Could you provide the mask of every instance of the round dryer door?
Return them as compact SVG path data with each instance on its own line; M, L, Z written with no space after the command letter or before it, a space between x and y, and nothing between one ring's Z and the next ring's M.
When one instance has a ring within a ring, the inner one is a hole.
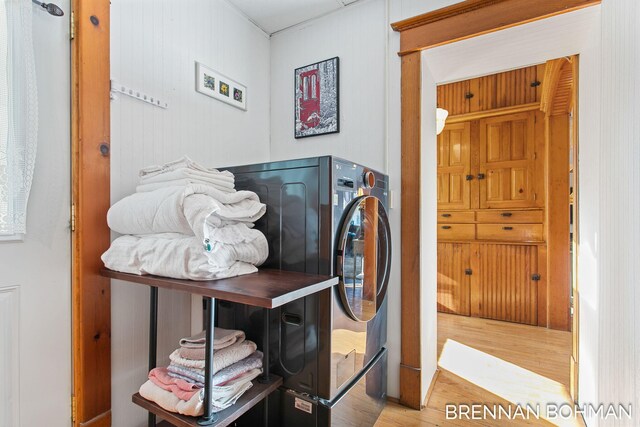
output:
M346 312L355 320L365 322L371 320L377 313L385 297L389 276L391 257L391 250L390 229L386 211L382 203L378 198L371 196L362 196L353 201L346 213L338 241L337 254L337 273L340 279L339 286L339 292Z

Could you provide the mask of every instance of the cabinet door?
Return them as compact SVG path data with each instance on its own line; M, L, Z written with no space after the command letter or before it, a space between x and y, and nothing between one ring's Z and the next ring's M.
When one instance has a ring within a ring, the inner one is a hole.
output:
M437 258L437 293L438 311L448 313L464 315L469 315L470 311L470 276L464 273L470 266L470 253L469 244L449 243L438 243Z
M470 205L470 184L466 178L470 173L470 122L447 125L443 131L438 137L438 167L437 171L438 185L438 209L468 209Z
M538 309L538 296L537 281L533 280L533 275L538 273L538 253L537 246L527 245L479 244L473 246L477 252L471 256L478 256L478 275L474 281L472 291L472 300L479 305L473 308L473 314L485 318L537 325Z
M479 168L480 208L502 208L531 207L536 206L535 177L535 111L513 114L484 119L480 120L480 163Z

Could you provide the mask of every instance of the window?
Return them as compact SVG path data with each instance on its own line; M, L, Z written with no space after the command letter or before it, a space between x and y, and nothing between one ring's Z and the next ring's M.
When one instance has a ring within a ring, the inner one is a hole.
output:
M312 99L316 99L317 97L317 75L315 74L313 74L311 78L311 97Z
M0 238L4 239L26 233L26 209L34 171L38 125L37 94L31 23L32 3L20 0L0 0Z
M303 99L306 101L308 98L308 77L306 76L304 77L303 78Z

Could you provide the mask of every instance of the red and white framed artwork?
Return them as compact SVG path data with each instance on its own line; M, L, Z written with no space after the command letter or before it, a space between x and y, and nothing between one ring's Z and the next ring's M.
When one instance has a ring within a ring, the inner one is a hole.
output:
M295 130L295 138L300 138L335 133L339 132L339 57L329 59L295 69L295 108L295 116L294 120Z

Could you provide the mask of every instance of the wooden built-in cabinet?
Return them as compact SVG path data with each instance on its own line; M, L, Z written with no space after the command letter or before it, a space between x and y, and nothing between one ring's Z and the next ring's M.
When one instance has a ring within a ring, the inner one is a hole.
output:
M470 205L471 162L470 155L470 122L464 122L447 126L438 139L437 159L438 163L438 208L457 209L468 209Z
M451 115L437 141L438 251L438 311L543 326L548 326L547 283L546 155L548 138L546 117L540 106L545 64L438 87L438 105L449 110Z
M536 190L536 180L543 174L536 175L535 165L536 153L534 128L536 117L535 111L514 114L509 114L480 120L479 145L479 204L481 209L494 208L507 208L534 207L538 205L538 198Z
M541 64L514 70L438 86L437 97L438 106L447 110L450 116L458 115L510 107L537 102L540 102L542 94L542 83L544 78L545 64Z
M534 325L538 325L538 247L534 245L513 245L497 243L472 243L438 242L438 308L440 312L502 320Z
M470 315L470 244L456 243L438 242L438 259L437 263L438 273L437 286L438 284L438 310L441 312L465 315Z

